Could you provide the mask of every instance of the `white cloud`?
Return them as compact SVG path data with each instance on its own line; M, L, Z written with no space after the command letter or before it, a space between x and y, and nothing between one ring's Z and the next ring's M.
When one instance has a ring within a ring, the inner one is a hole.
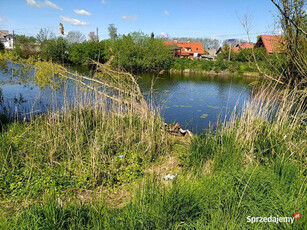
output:
M37 2L34 0L27 0L27 5L34 7L36 7L40 8L44 6L44 3L42 2Z
M84 22L77 19L72 18L64 16L60 16L63 21L66 22L67 22L73 25L78 26L86 26L91 25L87 22Z
M2 22L6 20L5 18L1 17L0 18L0 22Z
M63 9L50 1L46 0L45 3L45 5L55 9L62 10L63 10Z
M79 9L75 9L74 12L79 15L83 15L90 16L91 14L91 13L83 9L77 10Z
M64 10L63 9L54 3L48 0L43 1L45 2L40 1L30 0L25 0L27 1L27 5L34 7L42 8L43 7L48 7L60 10Z
M165 15L169 15L169 11L165 10L164 13Z
M103 0L100 2L103 4L107 4L107 1Z
M138 16L130 15L123 15L122 18L123 20L128 21L134 21L138 20Z

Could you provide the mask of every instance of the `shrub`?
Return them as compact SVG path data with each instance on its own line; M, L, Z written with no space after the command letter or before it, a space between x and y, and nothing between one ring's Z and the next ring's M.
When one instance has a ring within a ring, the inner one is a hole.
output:
M167 46L164 45L162 40L158 39L150 38L144 34L135 32L116 40L111 44L114 57L112 65L122 67L127 70L142 71L156 71L164 69L169 69L173 61L172 54Z

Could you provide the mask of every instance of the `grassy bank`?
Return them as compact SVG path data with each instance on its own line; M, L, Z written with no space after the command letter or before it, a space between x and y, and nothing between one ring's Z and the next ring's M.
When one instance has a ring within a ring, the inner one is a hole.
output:
M246 102L241 113L234 111L229 121L219 123L215 130L209 130L192 138L191 142L185 139L169 136L164 129L164 124L158 113L152 111L141 113L132 107L142 99L137 93L136 100L126 102L131 104L123 106L122 99L129 100L138 92L127 73L122 73L119 78L117 74L111 75L112 81L104 78L106 84L121 95L119 103L110 103L109 98L115 95L102 95L103 91L90 91L93 98L89 96L88 91L81 91L73 107L67 106L62 109L22 122L12 121L3 125L0 134L0 229L277 229L302 229L306 224L307 195L306 190L306 154L307 150L306 109L306 95L298 94L295 89L277 89L273 86L254 91L253 100ZM299 212L303 217L292 224L287 223L247 223L247 217L269 216L292 217L295 212ZM43 73L38 71L37 77L46 75L48 68L59 74L65 74L62 68L57 69L49 63L38 62L35 66L42 66ZM166 181L161 178L169 173L177 173L174 180ZM97 73L93 87L100 83L102 71Z
M231 62L223 61L219 61L201 60L179 59L174 59L173 63L171 67L171 70L176 71L183 71L188 70L192 72L201 72L214 73L216 74L226 72L233 74L234 73L238 74L249 73L258 73L258 71L255 64L253 63L248 62L244 62L230 61Z

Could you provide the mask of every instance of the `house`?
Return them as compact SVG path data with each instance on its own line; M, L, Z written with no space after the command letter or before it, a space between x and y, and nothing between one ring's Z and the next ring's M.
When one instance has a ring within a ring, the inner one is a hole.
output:
M166 45L171 47L170 48L173 52L173 56L175 57L182 58L184 57L192 59L197 58L198 58L202 55L204 55L204 51L202 45L202 43L196 42L188 42L190 41L184 42L179 42L176 40L172 41L164 41L165 46Z
M250 49L254 47L254 44L250 42L240 42L242 43L238 43L233 47L231 47L232 52L237 53L238 53L242 50L246 49ZM216 53L217 54L222 52L225 51L225 46L223 46L219 48Z
M260 35L254 47L255 48L265 48L265 49L268 54L277 53L283 53L283 48L285 44L284 37L285 36L277 35Z
M215 49L205 49L205 52L206 54L200 56L200 59L211 60L215 60L216 58L216 54L217 50Z
M225 51L226 48L228 53L229 49L224 46L222 46L216 51L216 55ZM239 53L240 52L240 48L236 46L235 47L231 47L231 51L235 53Z
M4 45L5 49L13 49L15 38L13 35L9 34L9 31L7 30L0 30L0 40Z
M234 47L238 47L240 50L254 48L254 44L250 42L241 42L243 43L239 43Z

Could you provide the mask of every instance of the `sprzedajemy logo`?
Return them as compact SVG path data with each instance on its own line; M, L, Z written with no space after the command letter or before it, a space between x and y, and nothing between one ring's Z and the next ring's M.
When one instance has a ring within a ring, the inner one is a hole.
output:
M282 223L289 223L293 224L295 218L297 220L301 218L301 214L297 212L296 212L293 217L281 217L277 216L261 217L257 217L247 216L247 222L250 223L269 223L277 223L275 224Z

